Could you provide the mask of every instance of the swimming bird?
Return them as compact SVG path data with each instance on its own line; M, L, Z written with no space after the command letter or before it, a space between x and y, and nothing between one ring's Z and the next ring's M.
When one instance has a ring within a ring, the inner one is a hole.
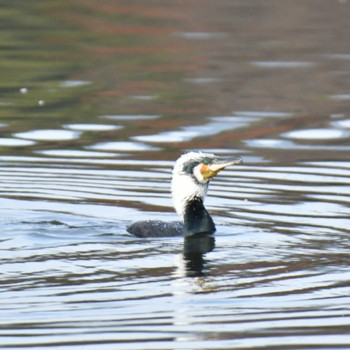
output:
M164 237L184 235L185 237L189 237L199 234L213 234L216 230L214 222L204 205L204 201L211 179L216 176L218 172L231 165L240 164L243 160L238 156L230 158L219 158L213 154L198 152L190 152L181 156L176 162L174 167L171 186L172 196L174 207L178 215L182 217L183 222L166 222L155 220L137 221L127 228L127 231L139 237Z

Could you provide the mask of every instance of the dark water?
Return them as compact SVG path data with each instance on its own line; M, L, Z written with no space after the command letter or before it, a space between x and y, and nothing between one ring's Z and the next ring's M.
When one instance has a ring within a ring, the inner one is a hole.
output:
M0 348L8 349L350 349L349 185L350 181L350 2L322 0L299 1L140 1L71 1L67 4L50 1L42 2L3 1L0 13L0 169L1 249ZM125 226L137 219L177 220L169 196L169 182L174 161L182 152L198 149L223 155L241 154L245 164L224 171L212 182L206 204L219 228L214 240L185 241L181 238L138 239L129 235Z

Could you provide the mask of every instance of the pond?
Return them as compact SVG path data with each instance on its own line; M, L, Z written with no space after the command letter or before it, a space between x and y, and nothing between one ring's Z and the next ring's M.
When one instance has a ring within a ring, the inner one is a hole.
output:
M2 349L254 349L350 349L350 268L349 264L350 182L350 45L348 40L350 7L349 1L223 1L111 1L73 0L66 4L49 1L42 2L3 1L1 14L0 91L0 167L1 253L0 344ZM211 181L206 206L216 222L217 234L191 243L180 237L138 238L128 233L126 227L136 220L179 220L171 202L170 183L174 162L183 153L196 150L224 156L241 155L244 163L226 169Z

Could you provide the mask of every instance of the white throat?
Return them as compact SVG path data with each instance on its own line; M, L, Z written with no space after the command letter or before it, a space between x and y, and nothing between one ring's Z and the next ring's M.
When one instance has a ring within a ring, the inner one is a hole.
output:
M175 173L175 168L172 181L172 196L174 207L179 216L183 216L187 203L195 198L202 198L203 200L206 195L208 187L209 182L201 183L198 182L193 178L187 174L183 174Z

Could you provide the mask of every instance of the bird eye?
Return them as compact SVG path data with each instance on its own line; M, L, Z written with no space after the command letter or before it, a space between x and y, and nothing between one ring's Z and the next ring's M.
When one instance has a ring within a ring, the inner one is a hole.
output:
M204 158L202 162L203 164L208 165L210 164L211 160L212 159L206 158Z

